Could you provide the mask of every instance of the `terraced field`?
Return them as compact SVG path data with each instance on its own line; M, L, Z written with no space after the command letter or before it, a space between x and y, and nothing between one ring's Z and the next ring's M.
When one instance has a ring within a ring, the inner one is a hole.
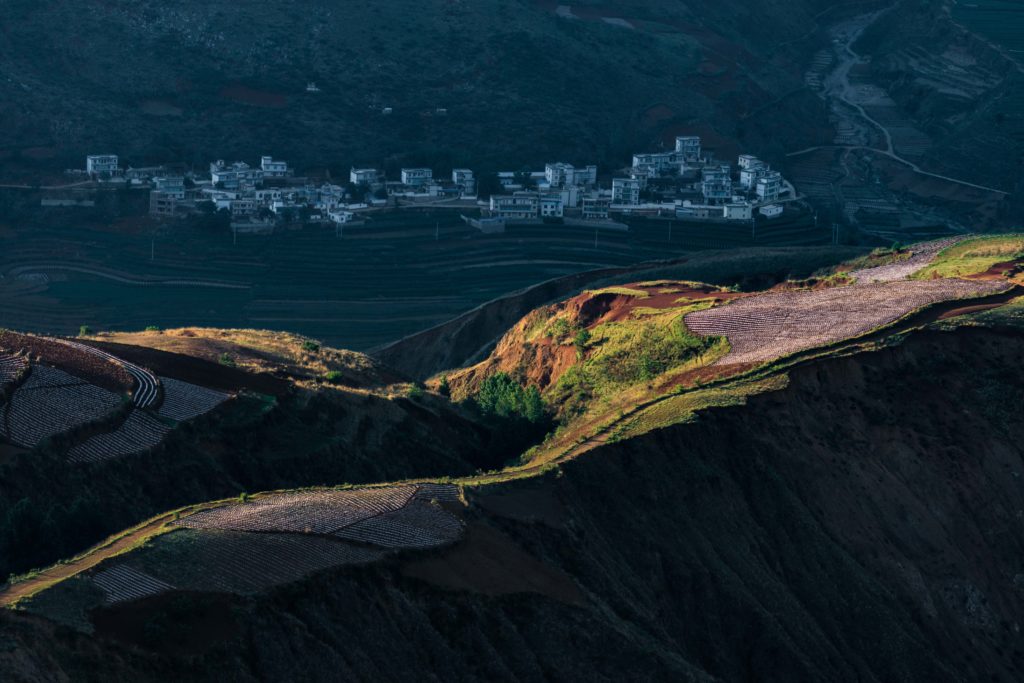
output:
M112 432L97 435L74 447L69 452L67 458L70 463L92 463L132 455L146 451L160 444L170 431L169 427L139 409L135 409L129 415L125 422Z
M40 365L33 365L29 377L17 390L3 409L1 430L3 436L18 445L32 449L44 440L75 428L101 419L120 406L121 400L118 395L84 381L60 370Z
M231 397L227 394L202 387L190 383L167 377L158 377L163 389L163 400L158 411L161 417L181 422L193 419L209 412Z
M942 279L938 280L880 282L864 285L812 291L776 293L747 297L725 306L692 313L685 317L686 325L697 334L727 336L732 350L715 364L722 365L767 362L793 353L859 336L903 317L922 307L944 301L999 293L1007 288L1007 283Z

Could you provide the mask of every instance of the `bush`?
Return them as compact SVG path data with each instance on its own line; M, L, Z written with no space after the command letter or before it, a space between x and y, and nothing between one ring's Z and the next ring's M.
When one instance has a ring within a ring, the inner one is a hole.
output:
M577 358L582 360L587 346L591 340L592 336L590 331L584 328L577 331L574 337L573 342L577 352Z
M438 387L438 393L446 398L451 396L451 391L449 381L447 376L443 376L441 380Z
M407 393L407 397L411 399L419 399L423 397L426 393L423 387L418 384L414 384L409 387L409 389Z
M317 342L311 340L303 341L301 346L303 350L312 353L318 353L321 349L321 345Z
M92 329L87 325L80 325L78 336L89 336L93 334Z
M229 354L225 352L221 354L218 360L221 365L233 368L238 366L234 358Z
M331 370L325 374L324 378L328 383L336 384L340 383L343 378L343 374L337 370Z
M154 326L150 325L152 326L147 326L145 329L146 332L160 332L161 328L157 326Z

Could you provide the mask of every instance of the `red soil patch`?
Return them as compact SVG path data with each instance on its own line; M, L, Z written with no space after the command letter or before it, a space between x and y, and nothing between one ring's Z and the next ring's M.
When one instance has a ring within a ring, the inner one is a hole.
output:
M226 87L220 91L219 96L232 101L247 105L271 108L283 108L287 106L288 100L286 96L282 94L250 88L243 85L237 84Z
M285 380L266 373L250 373L238 368L228 367L214 362L191 356L138 346L91 340L83 343L102 349L128 361L148 368L157 374L177 379L213 389L232 392L246 389L260 393L281 396L289 391L291 385Z
M628 284L625 288L646 291L650 294L646 297L631 296L613 293L583 294L567 302L566 308L581 325L590 328L609 322L617 322L630 319L636 309L648 309L667 310L685 305L680 299L695 301L710 299L719 302L749 296L744 293L720 291L712 287L694 287L669 283L654 285ZM663 289L674 291L662 293L658 291Z
M493 596L529 593L541 594L567 604L581 606L585 604L585 598L570 576L559 569L543 562L527 552L507 536L495 529L482 523L475 522L468 524L464 541L437 556L408 562L401 570L403 575L421 580L448 590L473 592Z
M700 384L706 384L710 382L741 374L757 365L756 363L738 363L736 364L716 365L697 368L675 376L659 387L659 391L665 391L676 387L693 388Z
M938 316L938 320L944 320L962 315L980 312L994 309L1006 305L1003 303L992 303L970 306L966 306L947 311Z
M33 359L55 367L97 386L119 393L131 390L135 382L125 369L114 363L50 339L4 331L0 333L0 350L12 353L26 353Z
M1008 278L1004 273L1009 273L1010 278L1019 273L1024 272L1024 260L1014 260L995 264L984 272L962 277L963 279L982 280L1003 280Z

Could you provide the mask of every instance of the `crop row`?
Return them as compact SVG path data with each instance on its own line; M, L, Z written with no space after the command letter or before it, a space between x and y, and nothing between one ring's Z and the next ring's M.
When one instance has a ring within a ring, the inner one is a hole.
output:
M881 266L854 271L849 274L860 283L867 284L875 282L888 282L906 279L930 264L937 254L944 249L964 239L962 235L915 245L911 256L904 260Z
M99 419L118 407L120 400L117 395L82 381L59 370L37 365L32 368L29 378L15 393L6 407L3 425L3 434L15 444L33 448L45 439Z
M327 537L295 534L258 534L233 532L181 530L161 537L146 551L147 571L173 583L183 589L248 594L299 580L314 572L340 566L364 564L386 557L387 551L353 544Z
M885 282L823 290L774 293L739 299L727 305L688 314L684 322L691 331L703 335L725 335L732 349L718 364L764 362L800 351L858 336L895 321L919 308L944 301L998 292L1005 288L1005 283L994 281L970 281L955 279Z
M195 418L212 410L230 397L229 395L175 379L160 376L159 380L163 388L164 398L158 412L163 417L180 422Z
M24 352L31 357L44 359L47 364L59 367L86 381L111 391L125 391L131 388L133 384L132 377L123 367L109 360L84 351L80 347L57 339L19 334L3 330L0 334L0 349L9 352Z
M98 572L92 576L92 582L104 592L105 600L108 604L135 600L173 590L173 586L125 564L119 564Z
M78 463L102 461L135 454L148 450L158 445L166 436L170 428L144 412L136 409L132 411L126 420L115 431L94 436L71 449L68 455L68 461Z
M146 369L128 362L100 349L68 340L57 340L84 353L107 361L121 368L129 374L133 380L135 385L133 396L133 403L140 408L152 407L158 400L160 393L160 383L156 376Z
M184 518L178 524L187 528L261 532L286 532L328 534L371 517L399 510L409 502L416 490L412 485L394 487L333 491L301 492L275 495L203 511Z
M7 355L0 353L0 388L7 384L17 381L28 370L29 364L26 358L22 356Z
M418 549L434 547L454 542L461 537L463 528L462 522L454 515L434 504L419 500L414 500L399 510L363 520L339 530L334 535L347 540L356 541L393 549Z

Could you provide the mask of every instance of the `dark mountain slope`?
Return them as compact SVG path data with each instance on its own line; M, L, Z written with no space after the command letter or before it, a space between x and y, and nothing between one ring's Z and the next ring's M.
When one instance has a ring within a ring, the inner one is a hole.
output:
M699 421L596 449L543 478L471 490L468 540L446 551L366 569L333 573L254 600L214 601L183 596L172 602L147 601L97 617L100 639L75 635L27 617L4 615L0 638L16 646L0 656L0 666L15 680L46 680L57 667L72 678L329 680L341 676L377 680L624 679L821 680L893 681L1020 680L1024 663L1018 635L1024 546L1018 516L1024 502L1018 474L1024 470L1024 378L1018 334L967 330L922 334L883 351L808 365L794 371L789 389L753 398L748 406L705 412ZM201 622L220 625L200 644L186 635ZM126 623L153 623L145 633L132 633Z
M324 166L347 172L349 163L382 163L384 159L513 167L545 157L622 164L636 147L650 146L688 126L699 126L712 142L718 133L730 136L736 119L779 94L802 86L800 70L765 58L776 42L805 36L815 25L812 16L831 4L814 0L777 3L649 1L578 5L572 18L557 15L554 3L528 1L329 3L310 0L288 3L150 3L3 0L0 5L0 115L6 123L0 135L0 160L9 165L80 166L82 154L104 150L119 152L132 163L182 160L200 165L216 157L252 159L262 153L283 156L301 167ZM814 97L807 97L764 124L781 136L804 138L786 123L824 119ZM319 84L319 93L305 92L309 80Z

